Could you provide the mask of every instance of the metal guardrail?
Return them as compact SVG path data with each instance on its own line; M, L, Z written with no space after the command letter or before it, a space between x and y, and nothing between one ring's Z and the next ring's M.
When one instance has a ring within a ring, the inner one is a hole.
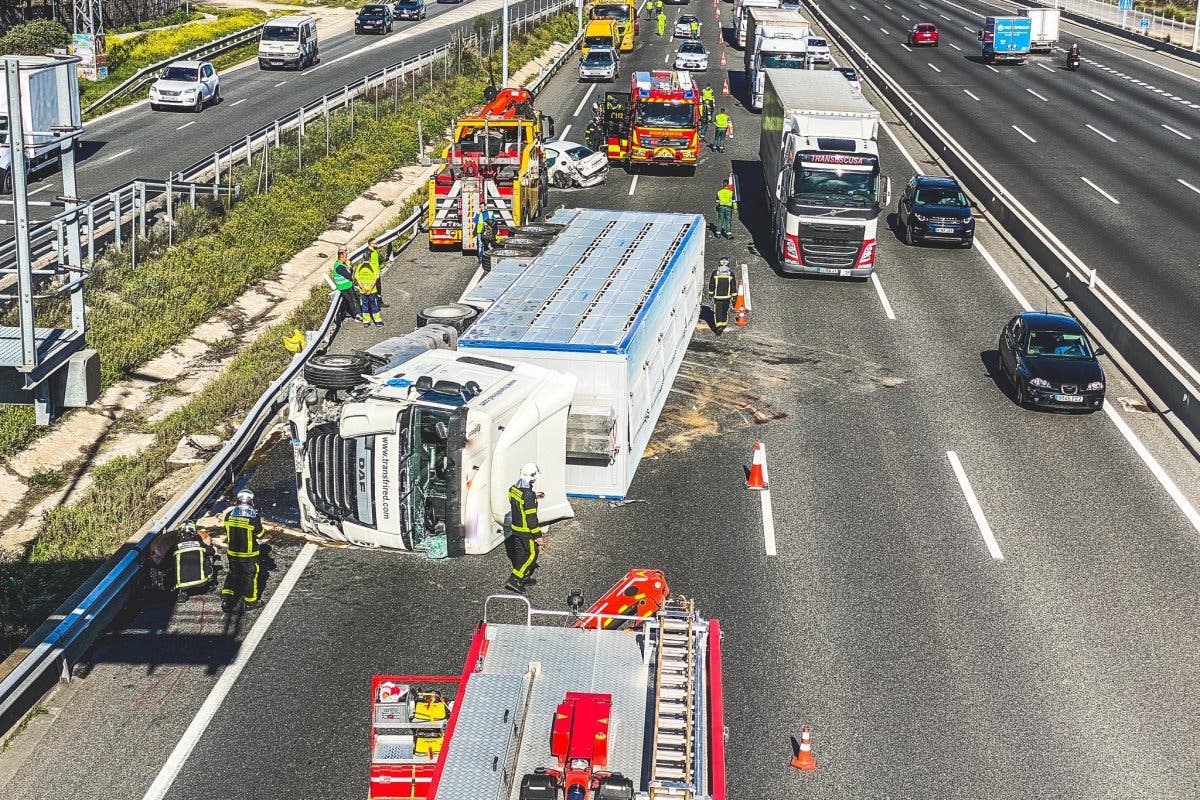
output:
M92 575L26 642L25 653L0 680L0 734L17 725L57 680L69 678L73 666L136 589L146 551L157 536L188 518L222 486L228 482L251 454L261 435L286 401L287 388L311 355L327 347L340 310L341 295L333 291L329 309L320 328L279 378L262 394L236 431L195 481L156 521L142 538L130 540ZM393 253L416 239L426 210L423 204L398 226L376 237L380 243L390 245ZM573 54L582 38L578 35L555 61L545 69L527 86L536 95ZM536 13L543 17L575 4L566 0ZM364 245L351 253L351 261L362 260L368 250Z
M216 56L245 45L258 38L265 23L260 23L250 27L176 55L142 69L84 109L82 113L87 115L102 107L121 95L139 88L156 76L161 69L175 62L179 61Z
M1183 428L1180 433L1200 437L1200 372L1192 366L1088 266L991 174L902 87L820 9L815 0L805 0L809 10L885 97L894 105L907 122L951 168L965 186L1059 286L1092 326L1108 341L1160 403L1160 411L1170 425Z

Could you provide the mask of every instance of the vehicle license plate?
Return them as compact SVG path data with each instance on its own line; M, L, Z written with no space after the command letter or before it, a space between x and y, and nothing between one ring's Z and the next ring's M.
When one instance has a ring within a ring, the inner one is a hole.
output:
M1074 403L1083 403L1083 397L1078 395L1071 395L1055 394L1054 399L1059 402Z

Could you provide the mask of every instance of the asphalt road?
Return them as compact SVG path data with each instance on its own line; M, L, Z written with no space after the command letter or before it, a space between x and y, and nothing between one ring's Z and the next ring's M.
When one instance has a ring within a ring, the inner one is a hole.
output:
M961 0L854 0L820 7L943 124L947 130L1192 364L1200 364L1200 327L1195 324L1200 298L1200 120L1200 65L1148 55L1140 48L1067 24L1062 26L1062 47L1078 42L1085 59L1079 72L1065 71L1063 53L1033 56L1025 65L985 65L976 36L984 15L1013 13L1014 4ZM942 37L939 48L910 48L904 43L907 29L918 20L937 23Z
M998 264L993 268L981 251L906 247L881 227L878 283L896 317L889 320L873 283L781 278L751 249L765 234L757 193L757 118L728 100L736 131L728 154L705 154L695 177L612 172L602 188L557 193L552 204L711 213L715 191L732 167L740 177L743 199L733 241L709 240L707 259L728 255L751 271L752 324L718 338L701 325L629 495L644 503L577 502L577 520L553 527L533 600L557 608L572 585L596 596L632 566L663 567L673 586L723 623L731 798L1195 798L1200 779L1195 683L1200 654L1197 531L1109 417L1044 414L1019 409L992 377L996 336L1019 304L995 270L1036 305L1055 303L986 224L978 236ZM458 673L484 597L498 588L508 570L502 554L442 561L344 548L318 549L165 796L173 798L361 797L366 789L370 676L379 672ZM142 796L213 686L254 614L226 632L210 598L179 609L150 602L95 650L89 667L16 744L36 754L13 766L0 797L29 799ZM419 242L399 256L385 277L387 336L412 328L417 306L458 297L474 262L448 253L429 254ZM1152 415L1120 412L1117 417L1192 499L1198 496L1200 470ZM779 555L767 556L758 495L743 488L744 470L756 439L767 444ZM291 454L276 448L251 484L280 519L290 515ZM575 131L587 124L588 91L565 70L538 103ZM802 774L789 768L789 738L811 724L819 770ZM993 559L947 454L955 452L1004 560ZM881 156L894 185L914 171L894 141L884 138ZM666 47L645 35L624 69L662 65ZM298 547L278 540L267 596L273 596ZM353 325L337 343L347 351L381 335ZM1110 368L1110 398L1136 397L1127 383ZM897 133L924 169L938 169L902 130Z

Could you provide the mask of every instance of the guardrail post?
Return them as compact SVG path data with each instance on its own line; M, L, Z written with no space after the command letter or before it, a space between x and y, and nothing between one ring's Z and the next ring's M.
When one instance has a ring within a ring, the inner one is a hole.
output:
M251 137L248 133L245 138L245 143L244 145L246 157L246 165L249 166L252 164L252 144Z
M87 207L88 251L88 256L89 266L93 266L95 258L94 245L94 232L95 228L94 211L94 207L90 202Z
M138 210L140 234L144 237L146 234L146 186L144 182L138 182L137 186L138 190Z
M217 187L219 186L221 177L220 157L218 153L213 154L214 167L213 190L213 196L215 200L218 195Z
M193 182L190 187L190 206L194 209L196 205L196 186Z
M166 215L168 238L168 247L172 246L173 240L173 229L174 225L173 212L173 176L169 174L165 184L166 194Z
M280 127L279 120L275 119L273 127L273 135L275 148L279 150L280 144Z
M55 221L53 226L55 234L55 250L57 263L62 264L64 259L63 227L61 221Z
M110 199L113 204L114 211L115 229L114 242L118 253L122 248L122 224L120 194L119 192L115 192L110 195Z

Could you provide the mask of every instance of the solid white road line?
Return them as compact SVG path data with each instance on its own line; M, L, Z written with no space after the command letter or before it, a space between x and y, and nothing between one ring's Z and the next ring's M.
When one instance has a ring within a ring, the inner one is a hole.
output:
M1122 435L1150 470L1196 531L1200 534L1200 514L1161 465L1157 461L1112 405L1106 399L1103 410Z
M592 84L587 91L577 107L573 112L572 117L578 116L582 110L595 89L597 84Z
M769 489L764 489L759 492L760 496L763 522L765 552L767 556L775 557L777 554L773 511Z
M1032 310L1032 306L990 252L981 242L977 236L974 241L974 245L997 276L1013 296L1024 311Z
M177 131L182 130L191 126L197 122L194 120L187 123L181 125L176 128Z
M980 98L973 93L969 90L963 88L963 92L973 99L981 102Z
M135 148L128 148L126 149L106 158L106 161L110 162L119 158L134 151Z
M1048 102L1048 98L1031 89L1026 89L1027 92L1043 101L1044 102Z
M1181 184L1187 188L1200 195L1200 189L1194 185L1182 179L1175 179Z
M1116 142L1115 138L1114 138L1090 124L1086 124L1086 127L1109 141L1114 143Z
M1098 91L1094 89L1090 89L1091 93L1099 96L1111 102L1116 102L1114 98L1108 95Z
M248 98L244 98L242 99L235 101L237 102L232 103L230 107L235 107L247 101Z
M903 145L887 123L881 122L883 128L914 171L920 174L922 169L917 163L913 157Z
M568 134L572 126L571 124L567 124L559 134L557 138L559 140L566 140Z
M1022 136L1032 143L1036 143L1036 139L1035 139L1016 125L1011 125L1011 127Z
M50 183L36 189L27 192L27 196L32 196L47 190L51 188Z
M1114 204L1120 204L1118 200L1086 177L1081 176L1081 180Z
M872 272L870 276L886 315L889 320L895 320L896 316L892 307L885 293L877 273Z
M927 62L927 65L936 72L941 73L942 71L936 66L929 62Z
M144 796L143 800L162 800L170 790L174 781L262 640L317 549L317 545L309 543L304 546L240 646L234 662L225 668L197 713Z
M1000 74L1000 71L996 68L990 65L985 64L984 66L988 69L997 74Z
M1161 127L1187 140L1192 140L1193 137L1174 128L1166 124L1162 124Z
M957 454L953 451L947 451L947 457L955 474L958 483L992 558L998 561L1005 561L1002 553L968 479Z
M635 173L632 180L628 193L629 196L633 196L636 190L638 180L640 173Z

